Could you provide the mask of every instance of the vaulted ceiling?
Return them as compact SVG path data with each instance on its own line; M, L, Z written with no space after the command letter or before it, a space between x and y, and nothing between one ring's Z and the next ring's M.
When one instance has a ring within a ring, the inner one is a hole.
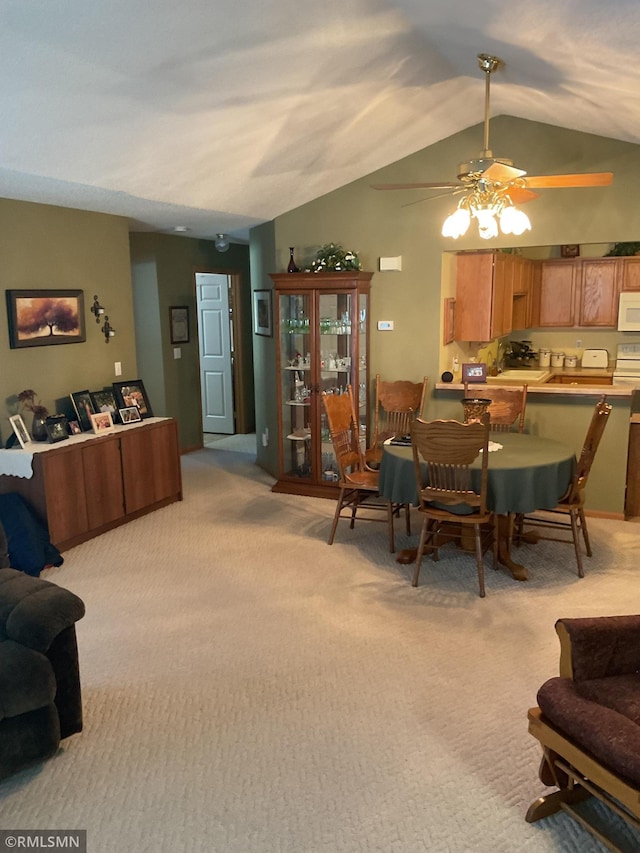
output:
M484 77L475 59L478 52L495 53L506 65L492 75L491 113L511 115L636 143L640 142L640 7L637 0L616 0L608 4L591 0L447 0L199 0L135 2L128 0L68 0L64 2L7 0L0 9L0 196L128 216L132 230L170 230L186 225L188 236L209 238L222 231L241 241L252 227L482 121L484 113Z

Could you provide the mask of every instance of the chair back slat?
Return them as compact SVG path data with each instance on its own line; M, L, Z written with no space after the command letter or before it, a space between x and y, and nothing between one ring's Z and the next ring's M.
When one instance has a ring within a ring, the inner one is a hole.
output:
M606 402L606 395L603 396L595 407L580 456L567 494L563 501L570 503L583 503L587 483L593 461L613 406Z
M524 431L526 403L528 386L526 384L521 386L505 387L493 387L483 386L479 396L491 400L488 410L490 418L490 431L495 432L510 432L516 422L519 433ZM473 389L465 382L464 391L465 398L471 395Z
M388 438L396 436L409 435L411 422L416 416L422 416L428 381L428 377L424 377L423 381L415 383L407 380L383 381L377 373L376 378L376 388L372 448L378 446Z
M359 439L359 428L355 410L352 389L349 385L345 394L337 395L324 393L322 397L334 451L342 480L348 479L352 472L365 469L365 462Z
M421 506L435 502L445 505L465 504L478 508L483 514L486 510L489 422L489 415L485 414L482 422L465 423L449 420L438 420L427 422L417 417L411 424L412 445L416 478ZM481 486L479 490L473 489L470 466L482 451L483 455L481 471ZM422 463L426 463L426 478L423 472Z

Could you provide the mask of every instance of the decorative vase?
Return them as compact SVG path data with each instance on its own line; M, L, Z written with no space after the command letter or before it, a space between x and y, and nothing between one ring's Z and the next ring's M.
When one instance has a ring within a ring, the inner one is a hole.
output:
M46 426L46 417L34 415L31 432L32 436L35 441L46 441L48 437Z
M287 269L287 273L295 273L300 272L295 262L294 257L294 247L290 247L289 252L290 250L290 258Z

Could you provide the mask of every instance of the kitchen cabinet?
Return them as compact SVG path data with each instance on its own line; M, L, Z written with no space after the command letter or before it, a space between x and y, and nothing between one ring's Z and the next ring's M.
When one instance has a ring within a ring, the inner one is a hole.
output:
M488 341L507 334L512 331L513 278L514 257L500 252L487 251L459 253L456 258L456 303L454 325L454 339L460 341Z
M513 286L512 313L511 324L513 330L528 329L532 326L534 303L534 288L537 274L540 268L539 262L514 255Z
M343 394L351 384L358 412L361 443L366 446L369 435L369 303L372 272L344 272L271 274L275 287L275 315L279 472L273 491L327 497L337 496L338 471L322 401L322 393Z
M622 291L640 291L640 256L632 256L630 257L623 257L617 258L621 269L620 273L621 287Z
M576 276L576 265L568 260L543 260L539 287L538 314L535 325L542 328L556 326L560 327L573 326L575 322Z
M582 326L613 327L617 324L620 264L617 258L585 258L578 263L579 275L577 325Z
M33 454L31 478L0 475L0 493L16 492L22 495L47 526L52 543L60 550L65 550L141 515L183 498L182 491L177 425L176 420L163 418L134 425L117 427L115 432L104 436L83 436L53 445Z

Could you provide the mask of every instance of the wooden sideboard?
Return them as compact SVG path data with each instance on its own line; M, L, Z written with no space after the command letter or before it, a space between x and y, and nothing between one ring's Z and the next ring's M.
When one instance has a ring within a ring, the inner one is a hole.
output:
M32 464L33 474L30 478L1 474L0 479L0 493L17 492L23 496L48 528L51 541L61 552L135 518L182 499L182 487L177 422L168 418L117 428L113 434L92 437L77 443L70 439L33 454Z

